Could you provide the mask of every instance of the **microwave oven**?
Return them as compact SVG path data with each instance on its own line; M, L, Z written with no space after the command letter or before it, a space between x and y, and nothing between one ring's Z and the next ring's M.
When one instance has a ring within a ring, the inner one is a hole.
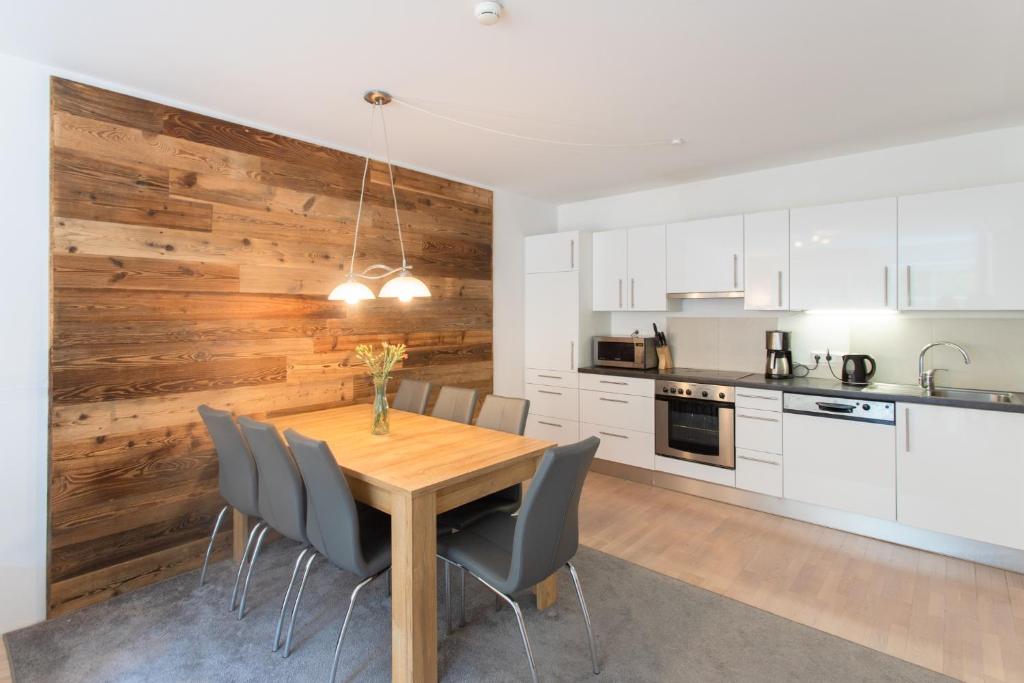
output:
M644 370L658 367L655 337L641 337L637 336L613 337L599 336L593 338L593 362L594 366L638 369Z

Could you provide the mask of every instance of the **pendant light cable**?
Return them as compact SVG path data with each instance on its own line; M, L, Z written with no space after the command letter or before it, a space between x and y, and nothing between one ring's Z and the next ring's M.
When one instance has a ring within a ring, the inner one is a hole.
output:
M380 114L385 145L385 149L386 163L389 175L390 185L394 206L395 216L400 245L402 260L402 269L405 270L409 267L407 265L398 206L393 170L390 158L390 152L389 141L386 122L382 104L378 104L374 106L380 110Z
M373 129L375 117L375 107L371 107L371 113L367 146L367 152L362 176L359 200L356 219L353 243L352 254L350 261L349 278L353 277L355 273L354 269L361 217L364 199L365 189L370 159L370 155L369 151L372 145Z
M588 148L636 148L681 145L685 141L681 138L676 138L635 142L609 143L594 143L569 141L530 136L491 128L459 119L415 105L408 101L393 96L393 101L415 111L461 126L489 133L531 142L562 146Z

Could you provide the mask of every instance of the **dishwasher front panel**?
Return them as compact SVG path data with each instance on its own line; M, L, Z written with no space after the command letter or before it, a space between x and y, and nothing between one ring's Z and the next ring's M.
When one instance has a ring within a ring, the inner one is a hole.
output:
M896 520L896 431L893 425L792 413L783 413L783 493L786 498L889 520Z

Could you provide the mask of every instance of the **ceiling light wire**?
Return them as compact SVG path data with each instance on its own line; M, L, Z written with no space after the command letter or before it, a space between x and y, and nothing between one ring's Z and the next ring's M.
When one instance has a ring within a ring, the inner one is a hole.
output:
M402 233L402 228L399 216L397 197L394 179L394 175L390 157L390 148L386 122L382 103L377 103L376 108L380 110L380 114L385 144L385 157L390 181L391 191L393 198L394 208L398 234L399 238L402 258L402 266L403 270L408 269Z
M636 148L680 145L685 141L681 138L677 138L636 142L610 143L599 143L577 142L530 136L492 128L459 119L427 109L400 98L393 96L393 101L412 110L461 126L489 133L531 142L563 146L589 148Z
M375 118L375 107L371 107L371 111L369 131L367 146L367 153L362 176L360 193L355 226L352 253L350 261L349 277L354 276L354 269L359 232L362 211L364 198L366 181L370 160L369 151L372 145L373 129ZM404 260L404 249L403 251L403 262Z

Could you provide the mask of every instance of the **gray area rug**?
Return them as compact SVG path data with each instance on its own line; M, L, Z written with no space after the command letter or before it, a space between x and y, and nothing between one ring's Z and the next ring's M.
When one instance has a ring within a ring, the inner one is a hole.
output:
M596 678L591 672L583 622L568 573L560 572L558 605L539 613L528 595L521 600L542 681L871 681L888 682L949 681L944 676L676 580L589 548L581 548L576 563L594 623L603 670ZM269 650L280 602L298 547L280 540L265 549L253 578L247 617L240 622L226 609L234 576L230 561L212 566L205 587L198 589L196 571L5 636L15 683L67 681L143 681L153 683L192 681L327 681L335 642L354 578L322 562L311 574L289 659ZM529 671L512 610L495 611L493 594L471 579L467 583L467 626L446 638L439 619L439 668L442 681L529 681ZM382 579L362 590L342 654L338 681L388 681L390 677L390 602Z

